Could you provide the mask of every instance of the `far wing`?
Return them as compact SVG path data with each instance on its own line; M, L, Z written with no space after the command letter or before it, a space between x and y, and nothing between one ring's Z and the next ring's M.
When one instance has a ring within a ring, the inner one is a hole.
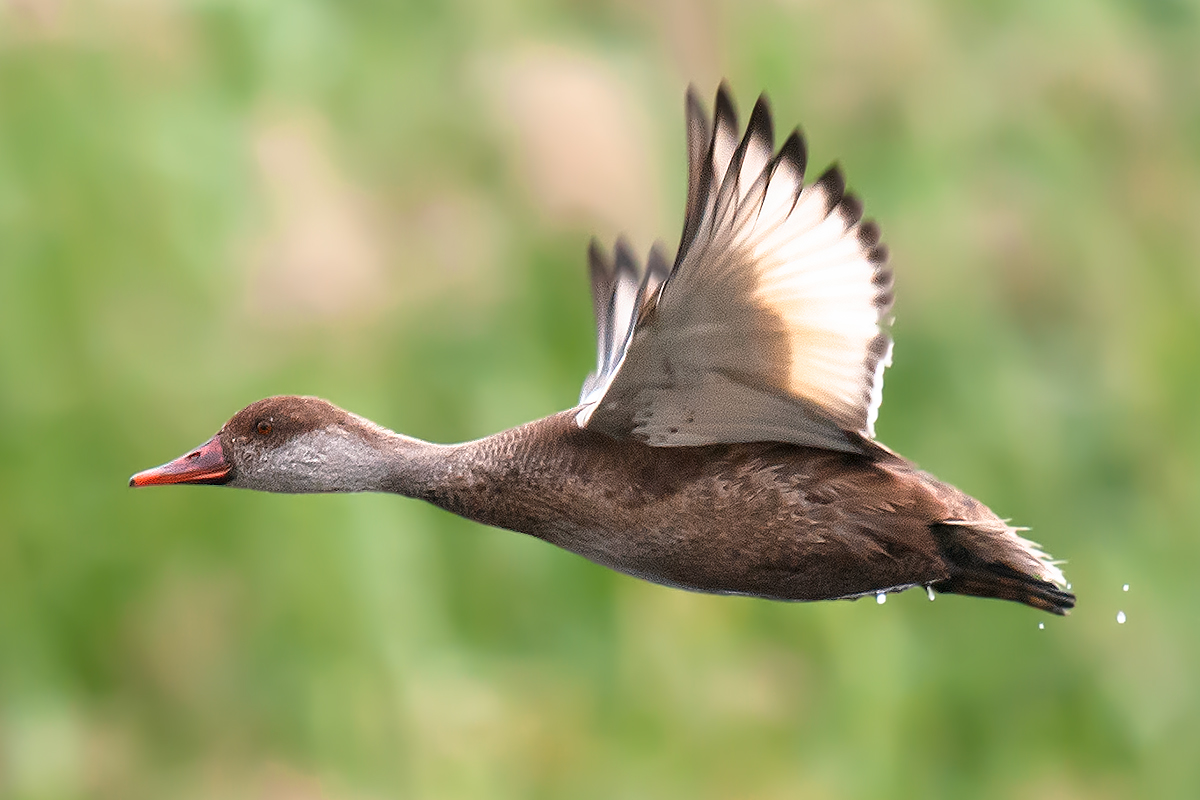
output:
M883 371L890 362L891 340L882 327L892 302L891 275L875 223L861 222L862 204L844 190L844 180L836 166L805 186L806 146L796 130L776 153L766 97L759 98L740 143L736 115L725 87L720 88L712 127L693 91L688 94L689 189L681 247L669 275L656 249L640 282L636 263L625 245L619 243L613 263L594 243L590 254L599 333L598 369L585 384L578 424L617 438L633 438L658 446L687 446L731 442L778 441L843 450L858 450L857 435L871 437L881 396Z
M614 257L610 257L594 239L589 246L589 266L597 328L598 367L584 382L580 402L585 405L599 399L619 367L641 307L653 298L669 273L669 268L660 248L656 246L651 252L646 269L642 271L626 240L620 239L617 243Z

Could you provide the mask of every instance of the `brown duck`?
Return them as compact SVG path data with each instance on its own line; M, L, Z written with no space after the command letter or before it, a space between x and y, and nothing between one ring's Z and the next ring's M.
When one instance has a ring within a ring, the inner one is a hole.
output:
M672 265L655 246L644 269L622 241L611 256L593 242L589 255L598 333L598 364L574 409L472 442L441 446L395 433L318 398L287 396L263 399L239 411L208 443L176 460L132 477L131 486L198 482L286 493L381 491L419 498L478 522L530 534L611 568L653 582L696 591L801 601L859 597L914 588L1018 601L1059 615L1076 602L1054 561L978 501L933 477L872 439L892 342L886 330L893 295L886 250L836 166L805 185L806 148L798 130L776 152L767 100L758 99L743 137L727 89L721 87L712 123L693 91L687 95L689 182L683 236Z

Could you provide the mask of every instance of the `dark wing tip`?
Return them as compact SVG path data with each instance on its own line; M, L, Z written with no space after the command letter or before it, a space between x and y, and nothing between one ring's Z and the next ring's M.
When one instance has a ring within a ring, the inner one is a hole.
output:
M837 207L839 213L842 217L847 227L851 227L860 221L863 213L863 204L856 194L847 191L843 195Z
M606 250L596 238L591 238L588 248L589 271L598 344L599 372L603 369L611 343L612 329L611 308L616 281L616 276L612 262Z
M841 201L845 192L845 178L839 165L835 163L828 168L818 179L815 184L824 191L826 200L826 214L832 213Z
M745 137L747 141L753 138L763 138L767 143L769 149L773 149L774 130L771 109L767 96L764 92L758 98L752 110Z
M600 242L598 238L594 237L589 241L588 250L588 256L589 264L594 272L598 270L606 272L610 272L607 253L604 247Z
M688 187L683 229L676 258L682 259L696 234L703 212L703 198L706 194L712 181L712 167L711 160L713 132L708 113L694 86L688 87L685 104L688 169Z
M685 110L688 127L689 137L694 136L707 140L710 136L708 126L708 113L703 101L693 85L689 85L686 96L685 105ZM707 146L708 142L704 140L703 145Z
M670 273L670 266L661 243L655 242L648 255L646 266L639 289L638 310L636 314L638 320L642 319L646 314L651 313L657 302L660 290Z
M595 237L589 242L588 251L589 274L592 286L594 300L598 309L607 302L607 297L611 292L614 279L614 270L612 262L605 248Z
M878 288L885 291L890 291L894 283L894 274L892 270L884 267L877 269L872 278L872 283Z
M723 123L735 131L738 127L736 107L732 99L731 91L727 82L723 80L718 88L715 103L715 117L718 127Z
M877 290L873 303L881 319L890 311L894 303L894 272L886 266L884 262L876 261L869 258L877 267L871 281ZM871 251L883 248L878 246Z
M671 267L666 255L665 245L661 241L656 241L652 246L648 257L646 269L652 276L656 280L660 282L668 277L670 272Z
M862 221L858 229L858 239L861 246L868 251L875 247L879 242L881 235L881 231L879 226L873 219L867 219Z
M875 299L874 304L882 314L891 308L894 298L893 288L894 284L894 273L887 265L889 254L887 246L880 243L881 232L877 223L873 220L867 219L859 222L856 232L859 244L864 249L866 260L876 268L871 281L879 291ZM857 203L857 197L848 193L845 198L853 198Z
M792 132L782 146L776 158L776 163L788 162L802 181L807 164L807 146L801 130L797 127Z
M627 238L621 235L615 243L614 254L614 274L619 278L622 274L633 276L635 281L640 271L637 258Z
M875 359L883 358L887 354L890 343L889 337L883 333L879 333L873 338L868 346L868 355Z
M588 247L588 256L589 272L595 299L598 304L603 300L611 289L614 275L612 263L606 250L597 238L593 237L590 241Z

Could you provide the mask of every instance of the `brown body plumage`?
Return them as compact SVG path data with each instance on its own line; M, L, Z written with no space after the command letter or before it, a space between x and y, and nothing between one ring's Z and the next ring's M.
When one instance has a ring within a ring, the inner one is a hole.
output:
M566 412L452 449L445 455L457 470L422 497L446 509L486 524L530 534L608 567L652 582L705 592L743 594L779 600L815 600L856 597L926 585L938 591L1004 597L1060 613L1071 605L1070 596L1045 581L1027 578L1040 562L1024 548L1012 548L1010 528L985 506L880 446L858 454L776 443L748 443L660 449L629 440L614 440L577 427Z
M683 241L672 268L656 249L644 270L623 245L612 260L595 245L590 253L599 333L599 362L576 408L474 442L440 446L397 434L316 398L281 396L256 402L235 415L210 442L178 460L135 476L130 484L217 483L276 492L386 491L423 499L480 523L527 533L611 568L654 582L692 590L790 600L849 598L922 586L934 591L1010 599L1062 615L1075 604L1054 562L983 505L873 441L872 426L892 345L886 331L891 275L875 224L861 221L861 204L848 193L836 169L805 186L803 140L796 134L775 154L766 102L760 99L740 144L731 102L722 88L712 126L689 94L689 199Z

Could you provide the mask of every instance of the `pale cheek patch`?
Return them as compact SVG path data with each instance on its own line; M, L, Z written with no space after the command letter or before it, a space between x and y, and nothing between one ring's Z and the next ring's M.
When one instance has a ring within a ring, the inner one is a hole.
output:
M377 488L384 479L387 468L377 448L373 447L360 436L339 426L332 426L295 436L278 446L270 449L247 450L247 466L239 476L238 484L250 488L285 493L312 493L364 491Z

